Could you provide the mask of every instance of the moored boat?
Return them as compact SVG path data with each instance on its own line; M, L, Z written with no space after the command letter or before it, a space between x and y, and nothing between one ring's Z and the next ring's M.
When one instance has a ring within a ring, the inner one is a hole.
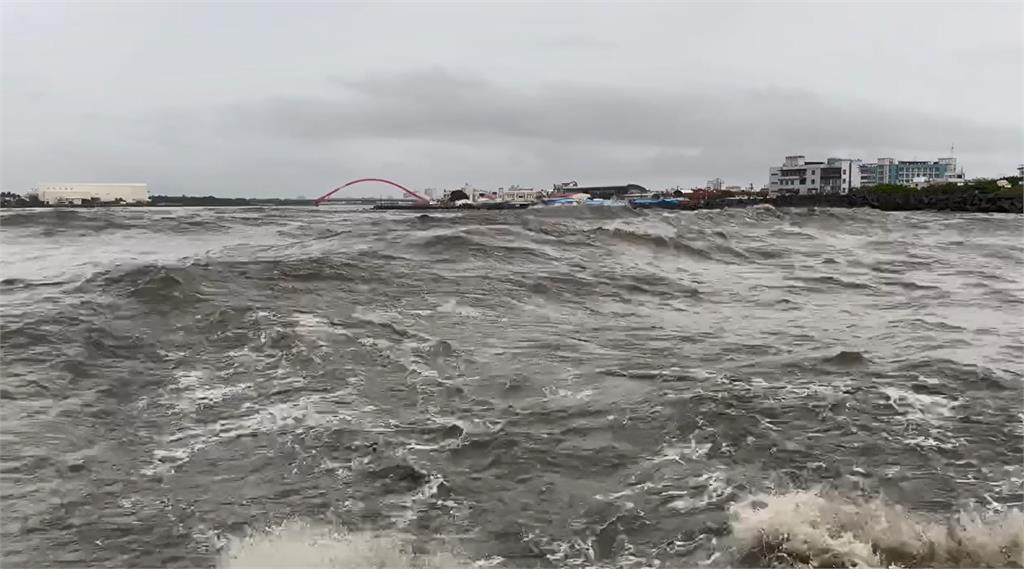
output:
M673 209L678 209L687 205L689 201L684 198L671 198L663 197L661 198L646 198L632 199L628 201L630 206L636 208L650 208Z

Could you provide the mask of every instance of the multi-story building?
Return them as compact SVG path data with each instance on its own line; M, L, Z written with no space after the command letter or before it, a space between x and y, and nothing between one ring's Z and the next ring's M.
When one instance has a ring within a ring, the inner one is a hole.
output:
M899 161L892 158L880 158L874 163L865 163L860 166L861 178L861 186L866 187L882 184L888 184L912 186L936 182L952 182L965 180L963 170L957 170L957 161L955 157L940 158L935 161Z
M772 194L778 194L780 191L780 187L781 167L776 166L769 168L769 176L768 191Z
M844 194L861 186L860 160L836 158L829 158L824 162L806 161L804 155L786 156L783 166L769 168L769 192L773 194Z

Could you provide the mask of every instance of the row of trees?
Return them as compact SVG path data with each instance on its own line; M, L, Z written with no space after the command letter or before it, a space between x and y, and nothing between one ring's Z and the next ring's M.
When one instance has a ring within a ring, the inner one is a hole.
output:
M969 193L992 194L997 193L1015 195L1022 191L1022 178L1018 176L1011 176L999 179L976 179L960 183L947 183L930 185L919 189L906 186L890 184L883 184L866 188L866 192L882 194L916 193L933 194L944 194Z
M26 197L24 197L19 194L12 192L0 192L0 207L42 207L43 205L35 194L30 194Z

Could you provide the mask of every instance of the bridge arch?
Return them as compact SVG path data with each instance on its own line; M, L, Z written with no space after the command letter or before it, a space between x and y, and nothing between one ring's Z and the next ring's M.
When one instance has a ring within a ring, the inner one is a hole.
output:
M428 199L409 189L393 181L380 178L361 178L346 183L319 197L314 200L315 205L319 205L330 198L334 194L343 189L360 183L371 182L384 183L396 187L411 197L421 202L430 202Z

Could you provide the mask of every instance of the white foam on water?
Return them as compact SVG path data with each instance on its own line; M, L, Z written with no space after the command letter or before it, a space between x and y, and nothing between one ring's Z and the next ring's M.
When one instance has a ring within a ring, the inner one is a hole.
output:
M951 449L959 446L959 441L955 439L944 441L933 437L923 436L914 436L910 437L905 437L900 439L901 443L924 450L945 449Z
M581 390L570 390L562 387L550 386L543 386L542 391L547 399L558 400L588 400L596 391L591 388L585 388Z
M442 548L432 553L413 552L413 536L397 532L347 532L295 520L241 539L230 538L217 564L220 569L243 569L299 567L306 569L450 569L470 568L475 565L468 560Z
M753 496L730 507L732 534L728 541L744 565L762 566L829 567L1020 567L1024 560L1024 514L1016 508L999 513L961 512L946 519L911 513L898 506L881 500L856 500L809 491L782 494Z
M402 529L409 527L416 519L419 511L435 505L446 508L448 517L455 519L464 516L468 511L466 505L444 497L438 492L446 482L442 476L437 474L431 474L425 484L409 494L381 498L381 503L389 519L397 528Z
M338 335L351 337L350 333L339 327L324 317L314 314L298 312L291 315L292 327L293 331L301 337L307 339L311 340L322 346L327 344L324 339L332 335Z
M473 318L481 317L481 312L473 308L459 304L455 297L448 298L444 303L437 306L436 311L440 313L448 313Z
M622 491L609 494L599 494L594 496L595 500L608 501L614 501L625 497L634 495L640 492L645 492L654 486L649 482L643 482L645 483L630 487Z
M918 424L926 428L926 432L898 438L900 443L927 451L938 449L952 449L964 443L950 429L950 420L955 417L955 408L962 403L960 399L955 400L937 395L922 394L896 387L888 387L880 390L889 398L889 405L902 414L901 420L911 424ZM890 435L886 433L883 437L890 439Z
M960 403L937 395L922 394L894 387L888 387L880 390L889 397L892 407L905 414L910 418L932 420L943 419L953 416L953 408Z
M698 444L692 434L688 444L682 444L675 440L671 440L662 447L658 456L653 459L653 462L673 461L682 463L684 458L690 460L696 461L704 458L710 449L711 443L704 443Z
M734 487L730 485L724 472L718 471L709 472L691 480L689 489L666 492L662 496L678 496L678 498L667 505L667 507L681 512L696 512L701 511L711 506L721 506L734 496Z
M139 470L144 475L166 474L172 473L176 467L186 462L198 451L223 440L232 440L241 435L249 435L299 427L316 427L341 423L358 424L362 429L376 427L386 431L390 430L372 406L345 405L345 412L339 412L338 401L352 401L351 387L330 393L306 395L297 399L272 405L267 405L251 401L244 404L240 417L213 422L180 426L173 434L162 437L159 441L160 446L152 451L152 463Z
M200 407L217 403L229 397L247 392L252 387L252 383L243 383L232 385L226 385L216 384L212 374L206 370L186 370L176 374L174 383L170 389L171 396L169 402L181 412L188 414L194 413Z

